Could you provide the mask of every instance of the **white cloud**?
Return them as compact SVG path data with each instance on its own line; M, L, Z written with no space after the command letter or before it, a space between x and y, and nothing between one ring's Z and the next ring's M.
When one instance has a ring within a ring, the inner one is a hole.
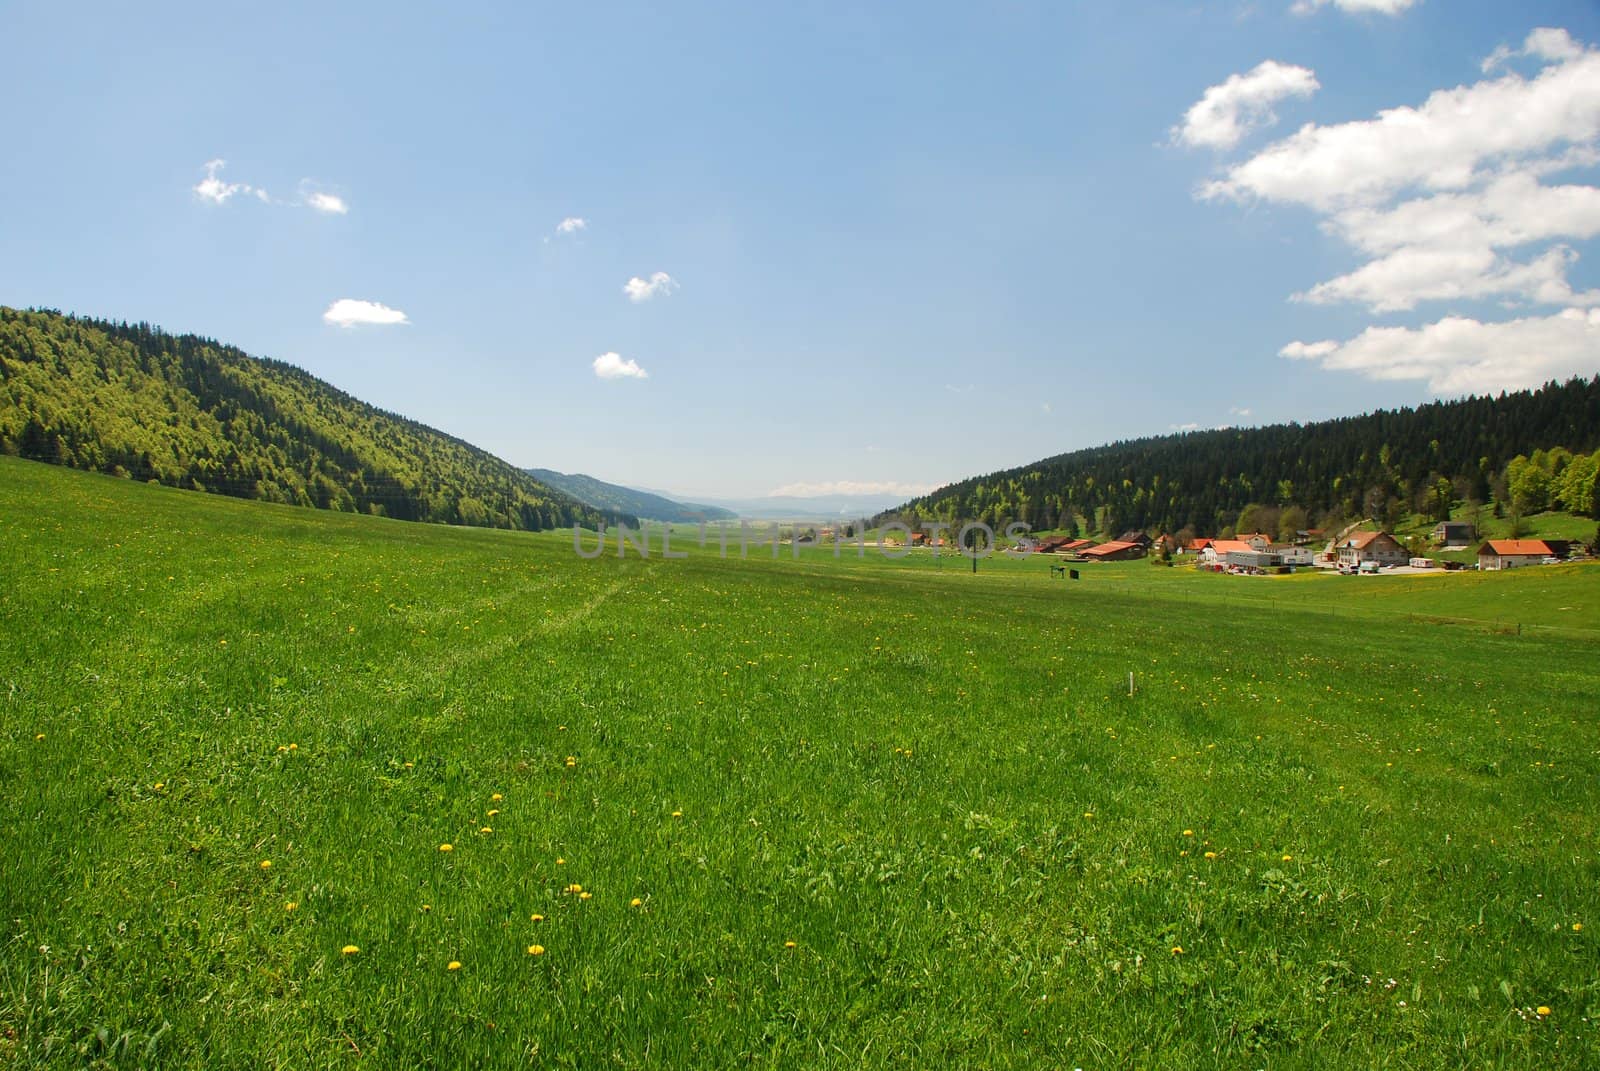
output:
M1574 304L1581 305L1600 304L1600 291L1574 292L1566 278L1569 266L1577 260L1577 254L1566 246L1555 246L1527 263L1500 256L1487 246L1471 247L1418 245L1401 249L1348 274L1317 285L1293 298L1318 305L1344 301L1365 304L1377 313L1412 310L1419 302L1433 300L1482 300L1499 297L1518 298L1548 305Z
M1453 316L1419 328L1371 327L1347 342L1290 343L1279 352L1282 357L1316 361L1325 369L1351 371L1378 380L1424 380L1436 394L1486 393L1535 387L1547 381L1600 372L1600 309L1569 308L1550 316L1489 323Z
M348 213L348 205L343 199L335 195L322 192L312 192L306 198L306 204L313 209L323 213L344 215Z
M557 224L555 229L556 233L564 235L571 235L587 229L587 221L580 217L568 217L563 219Z
M208 161L204 166L205 177L192 188L193 193L201 199L220 206L239 194L250 196L264 203L290 207L307 207L322 213L344 215L349 211L347 202L339 196L314 190L311 180L304 180L300 183L298 199L293 201L275 201L265 189L240 182L225 182L220 173L226 166L226 161L219 158Z
M607 352L595 358L593 362L593 368L596 376L603 379L634 378L648 378L648 373L632 359L624 359L616 352Z
M1246 418L1252 416L1252 409L1245 407L1233 407L1229 409L1229 415Z
M679 286L666 272L658 271L653 273L646 279L635 276L629 279L622 289L631 302L640 303L658 296L667 296Z
M926 494L936 489L937 485L894 481L859 481L840 480L819 482L796 482L779 487L769 493L769 497L817 497L839 495L895 495L909 498Z
M1174 127L1171 133L1173 141L1196 147L1227 149L1234 147L1250 131L1274 124L1278 119L1271 106L1290 97L1309 97L1321 87L1310 69L1267 60L1245 74L1232 74L1223 83L1206 88L1201 99L1187 110L1182 127Z
M1200 424L1196 422L1189 422L1181 424L1172 424L1168 426L1170 430L1176 432L1189 432L1199 430Z
M1511 72L1497 79L1435 92L1419 107L1402 106L1381 111L1376 118L1326 126L1310 124L1229 170L1225 177L1204 187L1203 197L1264 200L1305 205L1329 212L1356 205L1377 203L1413 187L1436 191L1464 190L1488 177L1483 170L1488 163L1512 164L1545 154L1558 147L1592 142L1600 133L1600 52L1586 49L1573 58L1551 64L1530 80Z
M1426 302L1498 302L1565 309L1559 315L1523 317L1499 325L1454 315L1420 328L1374 327L1349 342L1293 342L1280 352L1374 377L1424 379L1435 391L1493 390L1536 384L1578 370L1594 371L1593 324L1582 307L1600 305L1600 290L1575 290L1568 278L1579 255L1570 244L1600 237L1600 190L1594 184L1549 182L1550 176L1600 164L1600 53L1573 40L1564 29L1534 29L1517 49L1499 48L1484 64L1486 72L1522 56L1537 64L1532 74L1511 72L1433 93L1421 105L1386 108L1370 120L1307 126L1232 167L1200 196L1305 206L1323 217L1323 232L1346 243L1362 263L1292 297L1307 304L1356 303L1378 314L1409 311ZM1587 370L1577 358L1573 340L1590 345Z
M323 320L327 323L347 328L359 325L396 325L409 323L405 313L379 303L364 300L344 298L333 302L323 314Z
M1583 46L1572 38L1564 28L1540 27L1530 32L1521 49L1513 49L1503 45L1495 49L1493 53L1483 61L1482 70L1487 74L1511 59L1521 57L1530 57L1547 60L1562 61L1578 58L1583 53Z
M245 194L254 196L264 201L269 199L266 192L244 183L224 182L220 177L220 172L226 167L226 161L219 158L208 161L204 166L206 177L191 189L201 199L219 205L223 204L237 194Z
M1319 9L1331 4L1343 12L1351 14L1379 14L1397 16L1421 1L1419 0L1296 0L1290 10L1297 15L1312 15Z

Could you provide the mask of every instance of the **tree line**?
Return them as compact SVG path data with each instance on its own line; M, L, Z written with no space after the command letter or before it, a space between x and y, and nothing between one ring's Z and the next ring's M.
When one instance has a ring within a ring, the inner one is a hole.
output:
M129 324L0 306L0 452L132 479L258 500L439 523L532 530L636 521L631 515L588 507L480 449L412 420L369 406L289 363L258 358L205 337L168 334L146 323Z
M1108 444L953 483L878 516L877 521L981 520L995 527L1020 519L1036 529L1109 537L1129 529L1207 535L1260 530L1280 535L1311 527L1335 529L1345 521L1371 517L1391 527L1413 512L1446 520L1464 504L1516 518L1553 507L1600 517L1600 376L1549 383L1538 389L1440 402L1321 422L1192 432Z

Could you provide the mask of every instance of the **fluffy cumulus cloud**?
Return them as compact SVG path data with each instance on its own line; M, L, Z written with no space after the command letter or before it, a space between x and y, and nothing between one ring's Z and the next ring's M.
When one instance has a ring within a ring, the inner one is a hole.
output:
M1595 371L1597 350L1591 349L1587 367L1573 362L1563 339L1593 337L1583 310L1600 305L1600 290L1574 286L1570 276L1580 257L1572 244L1600 237L1600 186L1576 180L1600 163L1600 51L1578 42L1560 28L1533 30L1517 48L1500 48L1484 62L1483 80L1432 93L1422 104L1391 107L1368 119L1327 125L1311 124L1233 165L1200 192L1204 199L1300 206L1319 214L1323 230L1359 256L1358 267L1291 296L1306 304L1354 304L1379 314L1413 311L1432 302L1491 302L1510 307L1543 306L1558 313L1495 324L1454 316L1416 330L1376 327L1347 343L1293 343L1282 354L1379 378L1424 378L1435 390L1492 389L1541 382L1556 371ZM1521 347L1501 361L1478 352L1466 342L1490 338ZM1438 365L1453 348L1459 353L1457 374ZM1547 361L1528 348L1549 346ZM1376 364L1379 355L1391 362L1390 372Z
M404 312L376 302L345 298L333 302L323 314L323 320L332 325L347 328L363 325L396 325L410 323Z
M1395 16L1416 5L1421 0L1296 0L1291 9L1295 14L1309 15L1324 7L1333 6L1343 12L1351 14L1379 14Z
M1194 147L1232 149L1251 131L1271 125L1278 120L1272 106L1290 97L1309 97L1320 87L1313 72L1306 68L1267 60L1245 74L1233 74L1221 84L1207 88L1201 98L1185 114L1183 123L1172 130L1172 141Z
M658 271L651 274L648 278L632 277L624 284L623 291L631 302L638 303L644 302L659 296L666 296L676 289L678 284L667 272Z
M1253 199L1304 204L1328 212L1385 200L1411 188L1438 192L1467 190L1493 176L1568 147L1592 143L1600 133L1600 52L1582 48L1569 58L1548 62L1535 77L1525 78L1517 73L1433 93L1421 106L1388 108L1372 119L1329 125L1308 124L1298 132L1229 169L1225 176L1204 188L1203 195L1210 198Z
M625 359L615 352L607 352L595 358L593 362L593 369L596 376L603 379L635 378L640 379L648 378L648 374L634 359Z
M1419 328L1373 326L1348 341L1292 342L1280 352L1285 358L1314 361L1324 368L1355 372L1380 380L1423 380L1437 394L1489 393L1537 386L1549 380L1594 373L1600 349L1600 309L1566 309L1553 315L1486 324L1472 318L1448 317Z
M568 217L563 219L557 224L555 229L557 234L566 235L572 235L587 229L587 221L580 217Z

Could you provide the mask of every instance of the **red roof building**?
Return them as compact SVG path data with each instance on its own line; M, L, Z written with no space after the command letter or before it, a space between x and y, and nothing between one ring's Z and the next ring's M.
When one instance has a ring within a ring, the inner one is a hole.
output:
M1478 553L1479 569L1496 571L1543 563L1546 558L1553 556L1552 548L1543 540L1491 540L1483 544Z

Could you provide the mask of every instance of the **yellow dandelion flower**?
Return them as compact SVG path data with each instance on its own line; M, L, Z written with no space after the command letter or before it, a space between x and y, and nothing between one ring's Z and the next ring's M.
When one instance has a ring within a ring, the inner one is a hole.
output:
M284 745L280 745L275 749L279 753L287 753L288 747Z
M1214 851L1206 851L1203 856L1207 859L1213 859L1217 858L1217 853Z
M163 791L165 787L164 782L158 782L153 785L153 790L157 792Z
M262 860L259 865L261 870L267 870L271 868L272 864L270 860Z
M1583 929L1583 925L1580 921L1572 924L1572 930L1575 932L1581 932Z
M431 913L431 905L425 903L420 906L420 911L424 913Z
M1189 853L1187 849L1185 849L1180 851L1180 857L1186 857Z
M592 893L587 891L583 891L579 893L579 898L582 900L587 900L592 897Z
M297 743L291 743L287 746L289 751L297 751L298 747Z
M531 921L536 922L540 922L544 921L544 915L537 913L535 913L530 916Z
M492 827L485 826L480 829L480 834L491 834L493 831Z
M784 946L787 949L794 949L797 947L797 943L793 940L785 941Z
M1086 812L1083 814L1083 818L1088 819L1094 818L1094 812Z
M682 811L673 811L670 817L677 818L682 818Z
M1549 1016L1551 1013L1551 1007L1540 1005L1536 1010L1536 1014L1542 1017Z
M353 944L348 944L341 949L341 954L347 956L352 956L358 954L360 951L359 947Z
M531 956L539 956L543 954L545 950L543 946L538 944L532 944L527 947L527 953Z
M488 817L493 817L497 816L501 812L497 809L491 808L486 813Z
M1290 854L1284 854L1281 858L1281 862L1289 862L1293 860L1293 856Z
M297 902L286 902L283 909L287 912L293 912L297 910L298 906Z
M565 865L565 861L564 857L556 857L555 864L559 866L561 865Z
M461 962L452 960L447 965L446 969L451 972L458 971L461 967Z
M453 845L447 842L439 845L438 851L445 853L453 852Z
M630 902L630 906L636 908L642 906L642 899L635 897Z
M496 802L503 800L503 794L496 792L491 795L491 801Z
M46 738L44 733L37 733L34 739L37 741L42 741Z
M1182 946L1174 945L1170 951L1172 955L1182 955L1186 953Z
M571 894L583 892L581 884L573 883L568 885L565 891Z
M1186 829L1182 831L1182 836L1188 837L1192 837L1195 835L1193 829Z

